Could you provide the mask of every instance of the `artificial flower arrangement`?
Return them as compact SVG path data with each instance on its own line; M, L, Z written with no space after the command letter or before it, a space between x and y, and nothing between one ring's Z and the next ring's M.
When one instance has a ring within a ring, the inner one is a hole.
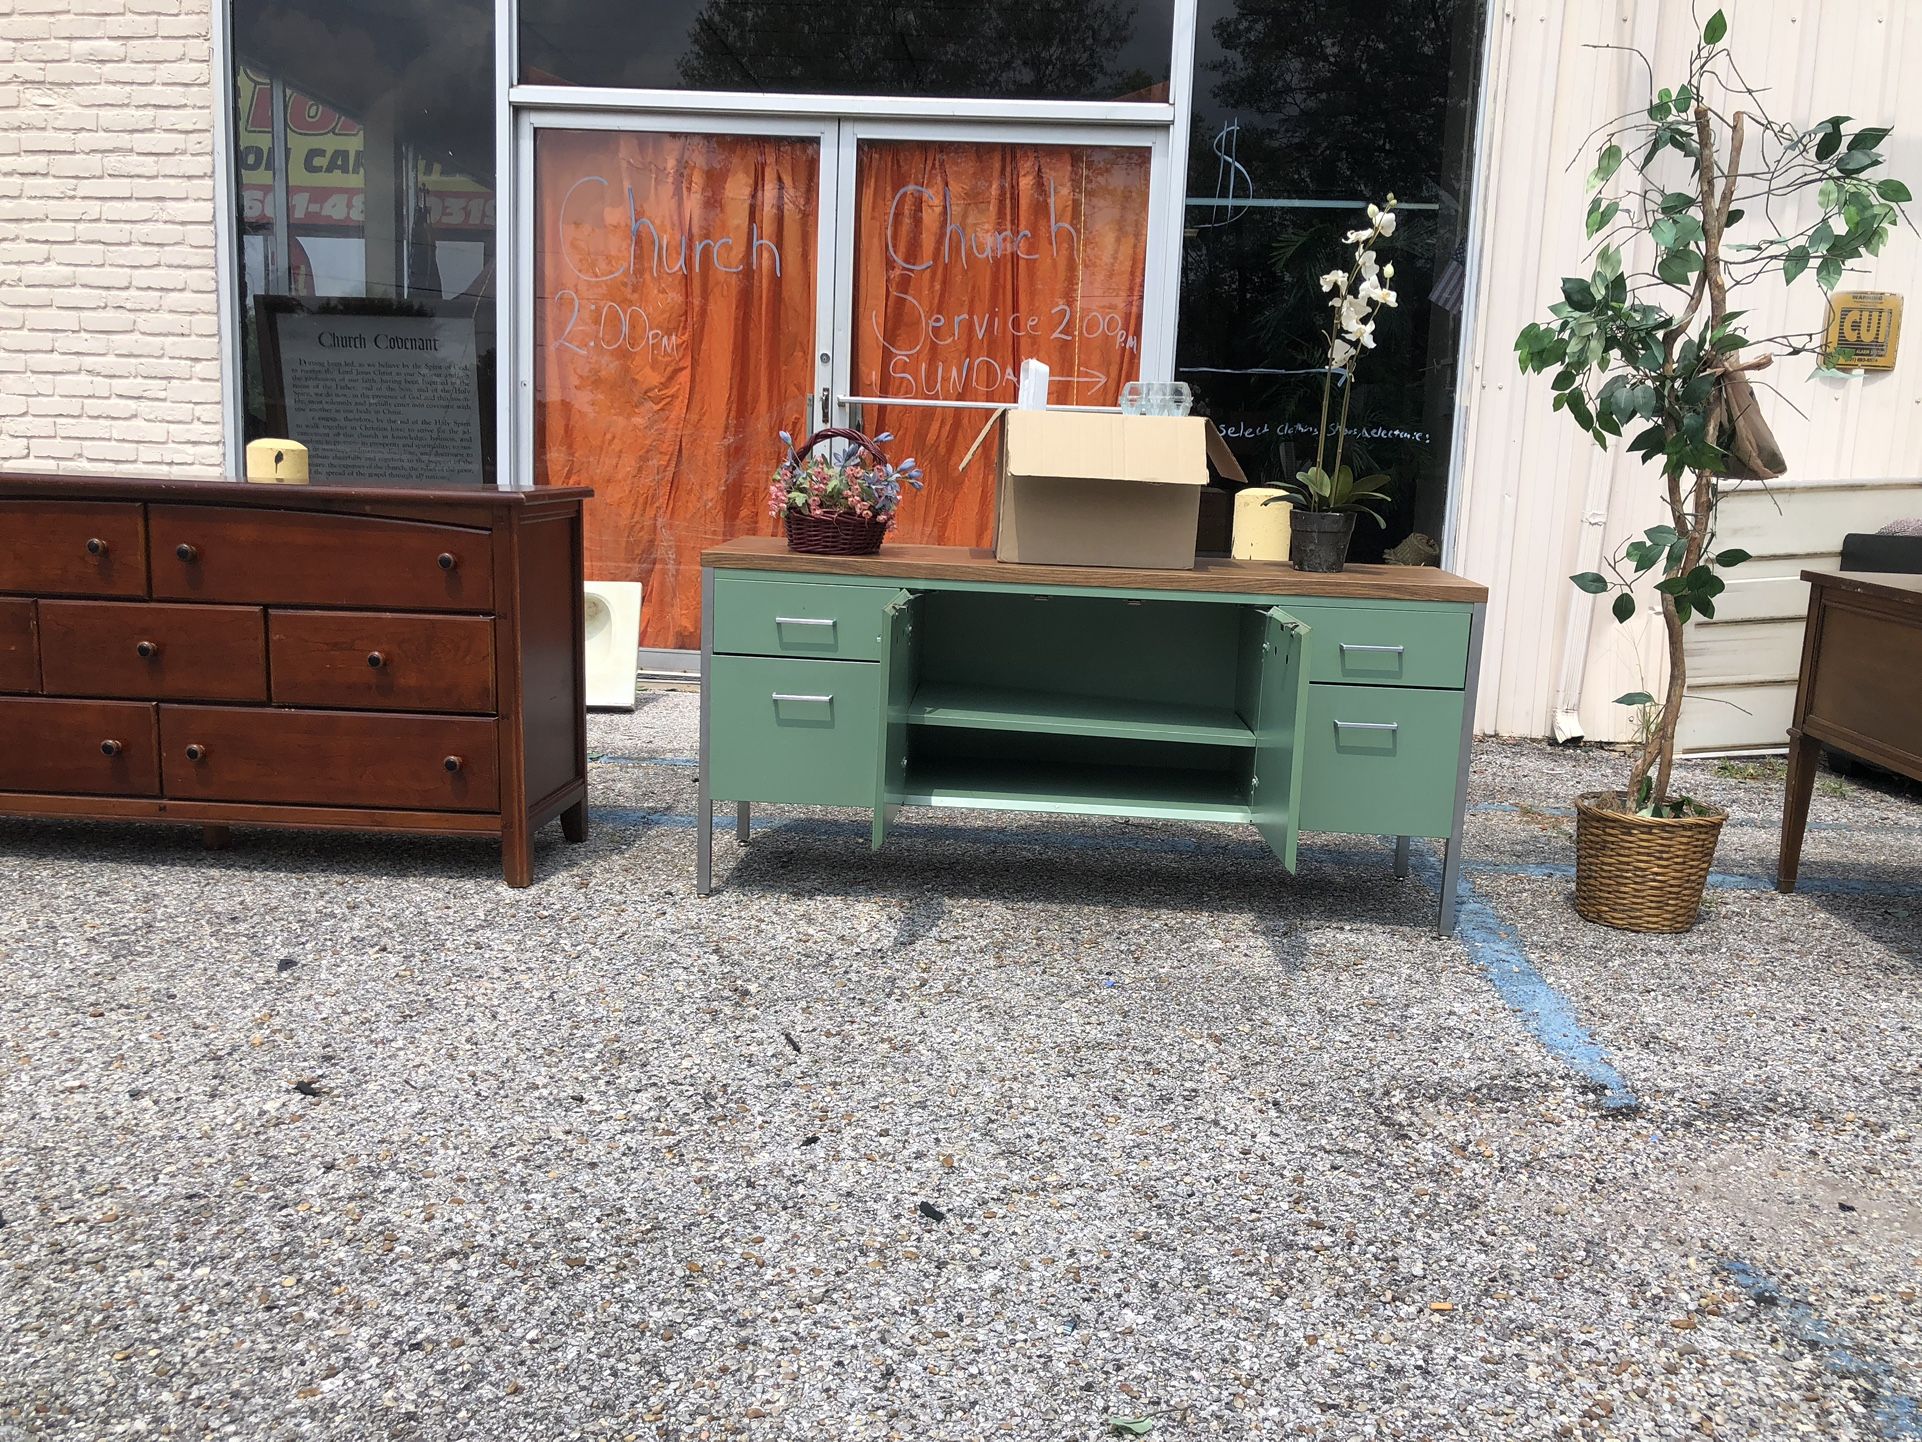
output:
M1320 286L1336 313L1328 333L1327 358L1315 463L1282 488L1300 508L1292 528L1292 559L1299 569L1338 570L1342 568L1357 513L1366 513L1381 527L1386 523L1374 507L1390 500L1379 488L1389 480L1384 474L1357 478L1342 461L1354 372L1362 351L1375 347L1374 330L1380 310L1398 307L1393 263L1381 264L1374 246L1394 235L1397 226L1396 199L1391 192L1383 206L1367 205L1368 225L1348 232L1343 241L1354 248L1353 264L1320 276ZM1332 462L1329 458L1329 412L1337 376L1342 388L1340 411L1333 430Z
M769 514L784 520L791 549L818 553L873 554L894 524L904 485L922 489L922 474L912 457L898 464L889 461L880 447L893 439L890 432L871 438L848 428L828 428L816 432L797 447L790 432L778 432L787 454L776 466L769 487ZM821 455L816 448L832 440L846 442L839 449Z

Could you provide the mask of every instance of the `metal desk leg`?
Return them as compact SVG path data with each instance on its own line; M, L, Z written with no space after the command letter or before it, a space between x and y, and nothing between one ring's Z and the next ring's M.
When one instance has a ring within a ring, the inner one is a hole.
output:
M1463 836L1474 734L1474 726L1483 641L1485 605L1478 603L1472 607L1470 640L1465 677L1464 705L1458 762L1455 805L1450 834L1445 845L1437 920L1437 932L1443 936L1453 935L1459 903L1459 883L1463 854Z
M750 841L750 803L746 801L739 801L736 810L736 829L737 841L744 846Z
M1405 835L1396 837L1394 856L1394 874L1397 879L1407 879L1410 869L1410 858L1411 838Z

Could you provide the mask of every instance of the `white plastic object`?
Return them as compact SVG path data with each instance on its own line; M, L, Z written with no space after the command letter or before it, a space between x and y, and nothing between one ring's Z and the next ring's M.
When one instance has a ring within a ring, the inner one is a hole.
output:
M642 602L642 584L630 582L588 581L584 583L584 621L585 705L590 708L634 710L637 693L637 655Z
M1124 414L1165 416L1186 416L1192 410L1192 392L1187 383L1178 381L1152 381L1136 380L1125 384L1121 391L1120 408Z
M1047 409L1047 394L1050 375L1049 367L1041 361L1030 359L1022 361L1019 373L1017 408L1026 410Z

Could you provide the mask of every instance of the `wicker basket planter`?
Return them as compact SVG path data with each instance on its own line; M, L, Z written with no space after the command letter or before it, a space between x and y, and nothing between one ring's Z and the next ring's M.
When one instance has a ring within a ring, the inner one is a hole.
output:
M865 519L851 515L822 517L791 511L783 513L789 549L800 553L834 555L870 555L878 553L889 528L885 521Z
M1575 910L1586 920L1634 932L1671 933L1689 930L1695 922L1726 812L1711 809L1711 814L1673 818L1645 818L1620 809L1620 793L1598 792L1577 797Z

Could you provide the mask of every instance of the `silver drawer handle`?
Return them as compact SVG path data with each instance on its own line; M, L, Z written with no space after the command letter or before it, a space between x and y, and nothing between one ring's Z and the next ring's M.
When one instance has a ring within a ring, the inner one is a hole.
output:
M1392 732L1398 731L1399 723L1354 722L1335 719L1334 726L1338 729L1350 729Z
M833 628L837 624L835 619L811 618L802 618L778 616L773 619L777 627L784 626L804 626Z
M1384 645L1374 644L1340 643L1338 649L1342 652L1352 651L1390 653L1397 655L1405 654L1405 647L1401 645Z
M820 695L785 693L771 693L771 701L775 703L789 702L796 703L830 704L833 698L831 694Z

